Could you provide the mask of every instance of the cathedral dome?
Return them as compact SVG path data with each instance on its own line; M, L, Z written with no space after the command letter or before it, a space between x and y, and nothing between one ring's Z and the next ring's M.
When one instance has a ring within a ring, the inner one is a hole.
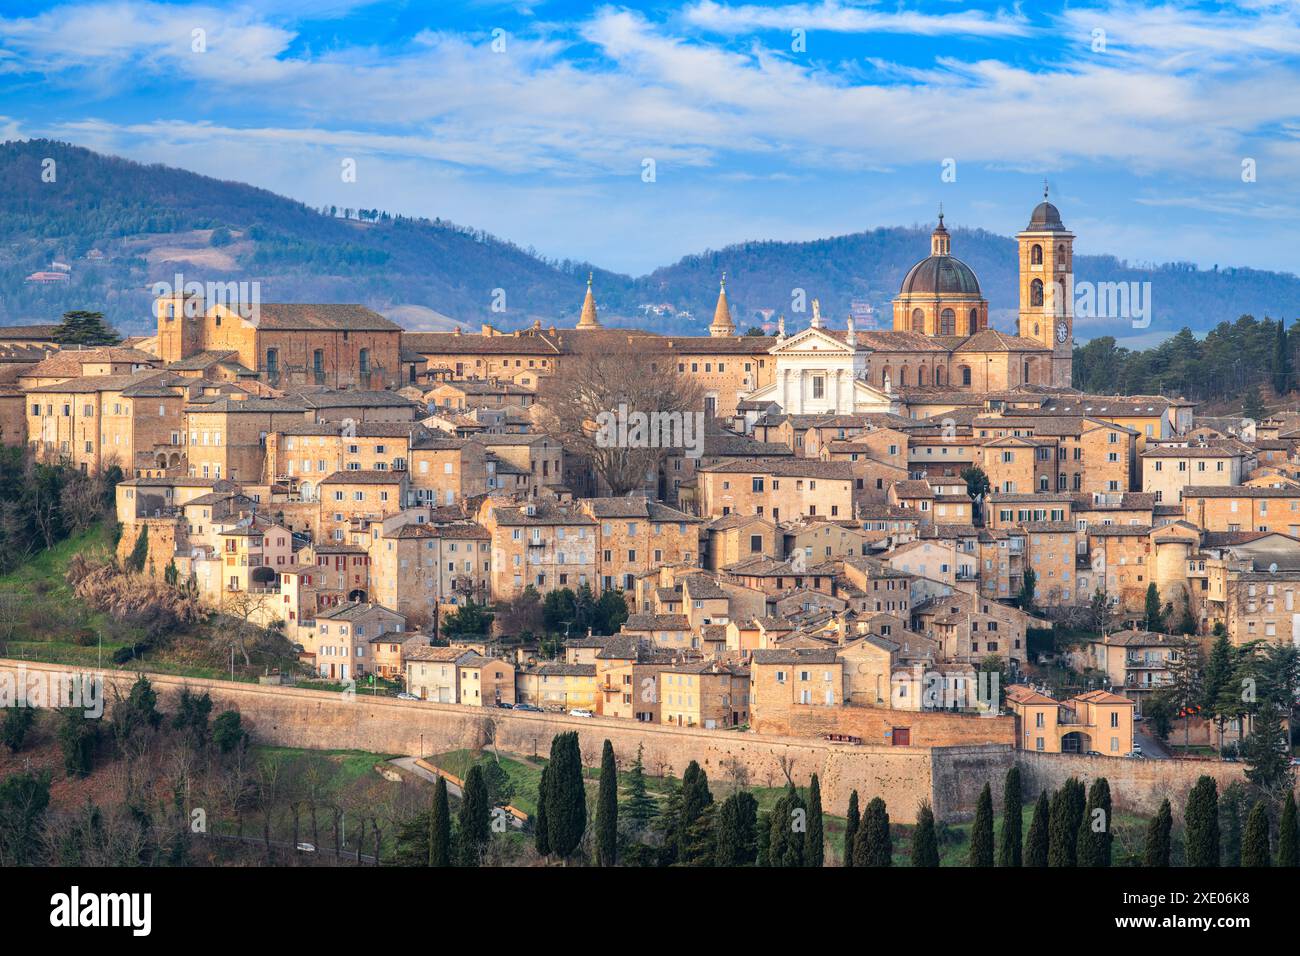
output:
M1026 231L1066 231L1058 210L1052 203L1045 200L1035 207Z
M903 281L900 291L900 295L918 294L941 295L980 295L980 289L978 281L972 269L962 261L950 255L936 254L921 261L912 267Z

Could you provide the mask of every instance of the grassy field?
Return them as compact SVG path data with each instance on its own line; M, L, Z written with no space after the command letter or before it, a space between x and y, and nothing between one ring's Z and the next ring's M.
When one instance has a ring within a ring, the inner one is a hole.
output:
M212 624L198 624L169 636L163 647L141 652L140 656L121 665L113 662L114 652L140 644L146 636L142 628L97 611L78 599L64 579L70 561L79 552L98 562L112 557L114 546L114 524L106 521L39 554L7 575L0 576L0 656L26 660L130 671L142 670L202 678L231 679L228 646L214 640ZM256 658L248 668L237 657L234 672L235 680L255 681L268 667L297 668L293 658L266 660Z

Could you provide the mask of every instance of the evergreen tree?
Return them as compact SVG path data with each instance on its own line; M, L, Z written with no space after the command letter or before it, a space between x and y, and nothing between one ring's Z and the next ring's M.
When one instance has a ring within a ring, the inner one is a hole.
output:
M603 746L601 771L599 781L595 826L596 861L599 866L615 866L617 857L617 817L618 811L617 790L618 786L615 760L611 742L606 738Z
M1103 777L1093 782L1089 790L1084 814L1076 840L1078 867L1109 867L1111 863L1111 853L1113 838L1111 796L1107 779Z
M23 746L35 718L35 709L27 707L6 707L0 727L0 739L11 752L18 752Z
M772 865L770 857L771 827L771 813L759 814L757 821L756 858L756 867L767 867Z
M552 741L551 754L546 776L546 819L550 851L563 858L570 856L580 845L586 826L586 801L578 733L572 731L555 735Z
M102 312L75 310L63 313L61 325L54 331L52 338L61 345L102 346L116 345L122 340L116 331L106 324Z
M804 865L808 867L821 868L824 864L824 846L823 813L818 775L814 773L811 779L808 800L808 828L805 842Z
M1185 808L1184 821L1184 834L1186 865L1193 867L1218 867L1220 862L1220 837L1218 817L1218 793L1216 781L1211 776L1201 776L1190 792Z
M853 867L853 854L855 841L860 823L859 799L856 789L851 792L846 818L846 824L843 839L843 867Z
M1018 766L1012 766L1007 772L1004 783L1004 811L998 865L1002 867L1020 867L1022 863L1022 814L1023 800L1020 770Z
M1259 421L1267 417L1267 411L1264 405L1258 384L1249 387L1244 394L1242 409L1242 416L1248 418Z
M1238 780L1225 787L1219 798L1218 811L1221 854L1220 865L1228 867L1237 867L1241 866L1242 832L1243 822L1246 811L1246 790Z
M1049 848L1049 803L1046 791L1041 791L1037 800L1025 844L1023 866L1043 868L1048 866Z
M1076 795L1076 786L1082 791L1082 784L1070 777L1052 797L1049 814L1048 849L1049 867L1072 867L1077 865L1076 851L1078 830L1086 800L1079 804L1079 812L1075 813Z
M880 798L875 796L868 804L863 814L855 842L854 853L854 867L883 867L892 866L892 842L889 819L885 802Z
M449 867L451 863L451 844L452 840L448 791L446 780L440 776L436 785L434 803L430 818L428 865L432 867Z
M1242 845L1241 866L1253 868L1268 867L1272 866L1269 832L1269 818L1265 802L1261 799L1255 803L1248 816Z
M1143 863L1146 868L1170 867L1172 815L1169 799L1164 799L1156 816L1152 818L1147 827Z
M643 746L638 744L637 755L628 774L627 787L627 796L620 811L623 817L633 824L638 829L644 827L657 813L656 801L648 795L645 779L642 754Z
M968 864L972 867L992 867L994 863L993 807L990 785L986 782L979 796L971 835Z
M1294 785L1294 773L1291 766L1291 751L1279 709L1270 702L1264 701L1256 718L1250 735L1242 742L1241 753L1246 765L1245 775L1250 782L1265 792L1276 794L1284 790L1291 790Z
M932 809L927 801L922 801L918 808L916 824L912 834L911 855L911 866L916 867L938 867L940 862L934 816Z
M777 801L770 815L770 836L768 850L768 866L794 868L803 866L807 827L806 806L792 783L788 783L785 793Z
M676 825L670 836L678 859L685 863L687 856L699 859L713 855L700 845L700 840L708 840L712 838L711 828L698 825L701 818L714 802L708 783L707 774L696 761L691 761L683 775L681 789L681 808L676 817Z
M1284 320L1279 319L1276 325L1276 335L1272 368L1273 372L1273 387L1278 396L1284 398L1291 389L1293 384L1293 378L1291 354Z
M546 809L548 801L548 767L543 767L538 786L537 812L533 819L534 833L534 847L539 856L548 857L552 853L549 837L549 828Z
M1279 822L1279 829L1277 863L1278 867L1295 867L1300 865L1300 832L1297 828L1297 809L1294 791L1289 791L1286 796Z
M717 814L714 864L719 867L746 866L754 863L757 851L757 801L747 790L731 794L720 806Z
M471 767L464 781L462 798L458 820L458 833L460 861L462 866L471 867L478 866L491 835L491 812L486 785L481 767L476 764Z
M662 841L658 855L659 866L671 866L678 862L680 826L682 814L683 796L681 783L670 783L668 793L656 821L656 828L662 836Z
M1145 630L1158 632L1163 630L1164 622L1164 615L1157 586L1153 581L1148 587L1145 598L1144 619Z

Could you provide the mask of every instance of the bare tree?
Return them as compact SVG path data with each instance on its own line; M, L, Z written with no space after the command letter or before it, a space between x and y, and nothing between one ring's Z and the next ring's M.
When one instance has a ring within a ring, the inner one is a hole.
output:
M703 392L699 384L678 373L674 358L650 344L611 335L609 347L583 354L565 363L564 374L544 377L539 388L540 425L573 452L587 458L613 495L623 495L642 487L666 455L661 435L644 432L640 439L621 431L612 441L608 430L601 427L602 416L625 416L624 424L633 425L631 416L676 416L677 425L703 432ZM682 427L668 440L672 446L684 440Z

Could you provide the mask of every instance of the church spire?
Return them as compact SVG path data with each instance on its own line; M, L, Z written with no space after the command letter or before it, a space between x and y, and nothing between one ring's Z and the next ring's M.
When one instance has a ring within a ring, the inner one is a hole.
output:
M709 334L713 337L730 337L735 335L736 329L731 316L725 289L726 274L724 271L721 278L719 293L713 320L709 328Z
M602 328L599 322L592 289L593 274L589 272L587 287L582 307L579 321L576 327L578 329L597 329Z
M942 203L939 204L938 223L932 234L932 256L950 255L950 236L944 224L944 216Z

